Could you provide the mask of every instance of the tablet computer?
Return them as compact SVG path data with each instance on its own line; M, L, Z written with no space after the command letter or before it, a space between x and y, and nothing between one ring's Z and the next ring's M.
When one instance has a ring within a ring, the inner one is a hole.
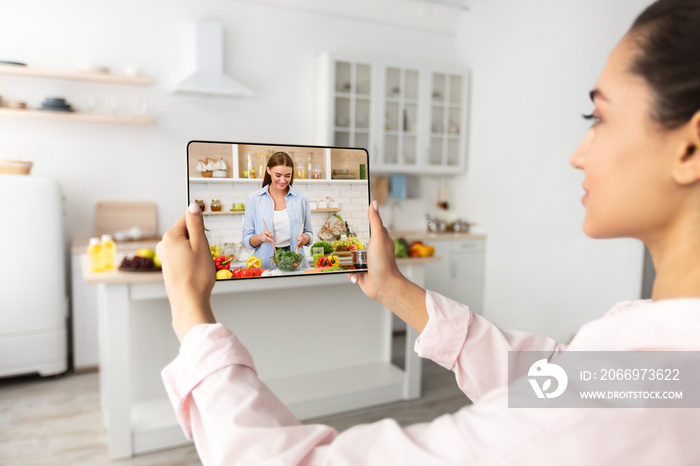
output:
M199 204L204 216L205 231L217 272L217 280L227 280L316 275L334 273L353 273L367 271L366 247L370 234L367 212L370 203L369 158L366 149L354 148L209 141L194 140L187 144L188 176L188 200Z

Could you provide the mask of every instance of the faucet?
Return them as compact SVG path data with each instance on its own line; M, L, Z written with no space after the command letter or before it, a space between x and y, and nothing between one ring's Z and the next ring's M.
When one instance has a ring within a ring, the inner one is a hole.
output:
M394 200L391 204L391 214L389 226L389 231L393 232L395 229L395 217L396 217L395 213L397 206L399 210L403 209L401 204L398 200Z

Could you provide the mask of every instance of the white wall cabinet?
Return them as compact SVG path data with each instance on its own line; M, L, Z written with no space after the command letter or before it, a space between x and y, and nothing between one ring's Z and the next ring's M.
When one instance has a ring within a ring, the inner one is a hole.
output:
M438 70L426 67L349 58L326 53L318 57L317 65L317 142L322 145L361 147L369 151L373 173L453 174L465 170L467 159L467 119L469 74L463 70Z
M436 241L432 243L436 249L435 254L442 258L442 262L426 264L426 288L441 294L454 300L467 305L473 312L481 314L483 310L484 264L484 239L475 239L473 240L445 241Z

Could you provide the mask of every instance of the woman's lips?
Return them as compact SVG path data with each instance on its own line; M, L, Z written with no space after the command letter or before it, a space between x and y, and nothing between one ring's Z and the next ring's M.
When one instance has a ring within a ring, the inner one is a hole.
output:
M582 198L581 200L582 204L586 205L585 204L589 196L588 190L587 189L585 185L583 187L585 193Z

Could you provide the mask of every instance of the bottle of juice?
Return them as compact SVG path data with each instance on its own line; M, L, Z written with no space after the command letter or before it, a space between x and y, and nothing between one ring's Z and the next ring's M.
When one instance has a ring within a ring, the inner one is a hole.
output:
M109 270L114 269L115 265L116 257L116 247L111 235L105 234L101 238L101 243L103 255L104 263L104 269Z
M104 269L104 262L103 251L101 243L100 238L95 237L90 239L87 251L88 258L89 264L89 270L91 273L103 271Z

